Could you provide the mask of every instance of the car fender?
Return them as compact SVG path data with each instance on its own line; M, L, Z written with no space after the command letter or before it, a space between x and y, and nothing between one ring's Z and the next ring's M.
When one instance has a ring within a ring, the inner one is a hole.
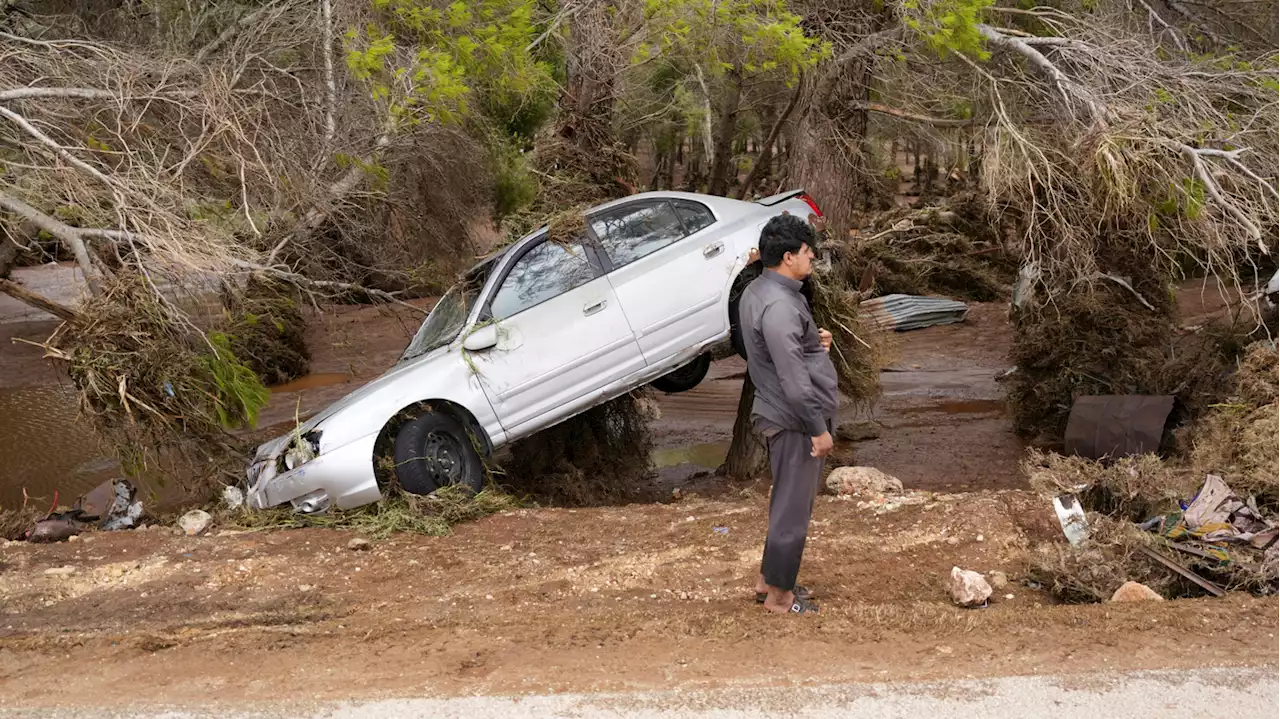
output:
M462 356L463 350L458 342L448 347L393 369L348 395L304 426L303 432L317 427L321 432L319 454L324 454L371 435L377 435L400 411L417 404L445 400L468 411L485 434L490 446L495 447L505 443L504 433L475 373Z

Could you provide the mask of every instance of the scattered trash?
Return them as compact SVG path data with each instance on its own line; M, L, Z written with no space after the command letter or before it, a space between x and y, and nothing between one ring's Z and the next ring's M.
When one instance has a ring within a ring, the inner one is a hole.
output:
M1174 396L1120 395L1078 396L1072 406L1065 431L1064 446L1067 454L1102 460L1113 460L1123 457L1154 453L1159 449L1165 425L1174 403Z
M729 527L718 526L713 528L713 532L720 535L729 535Z
M213 518L209 513L202 510L192 510L183 515L179 520L178 525L185 533L188 536L197 536L207 531L213 523Z
M1074 495L1062 495L1054 499L1054 508L1065 535L1072 546L1078 547L1089 537L1089 528L1083 511L1078 501Z
M245 500L244 492L237 486L231 485L224 488L223 493L223 502L229 509L234 510L241 508L244 504Z
M899 294L892 294L864 301L859 305L859 309L867 314L873 323L884 329L903 331L959 322L964 320L969 309L964 303L937 297L928 297Z
M1164 597L1145 585L1137 582L1128 581L1116 590L1110 600L1112 602L1131 602L1154 601L1164 601Z
M863 495L872 496L876 495L899 494L904 491L901 481L873 467L842 467L834 470L827 476L825 484L829 491L838 495Z
M962 607L975 607L984 605L992 593L992 588L980 573L953 567L951 573L950 592L953 602Z
M347 549L354 551L366 551L372 548L371 542L367 539L356 537L358 538L352 538L347 544Z

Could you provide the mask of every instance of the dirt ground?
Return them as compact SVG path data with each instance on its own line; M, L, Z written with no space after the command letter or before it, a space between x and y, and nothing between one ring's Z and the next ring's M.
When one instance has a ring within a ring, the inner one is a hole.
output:
M9 544L0 549L0 695L16 705L220 703L414 695L456 695L897 680L1276 663L1277 599L1243 596L1137 605L1056 606L1042 589L1025 581L1026 549L1034 542L1063 540L1051 508L1028 491L1017 466L1024 450L1011 432L995 377L1004 368L1009 335L1001 305L974 305L967 323L903 334L897 363L883 375L885 396L872 415L884 426L879 438L842 446L834 464L869 464L897 476L914 492L896 508L823 495L818 501L801 580L818 592L823 612L815 617L772 617L753 603L749 586L759 561L767 504L767 485L727 483L711 474L727 446L744 367L734 359L716 364L708 380L692 392L660 398L652 495L661 502L589 509L519 509L461 526L449 537L394 536L360 552L346 548L352 534L328 530L238 532L224 519L211 536L188 538L167 527L90 535L59 545ZM275 394L262 433L319 409L389 366L413 329L413 317L365 308L341 308L311 329L315 376ZM953 565L1011 577L984 609L961 610L949 603L944 584Z

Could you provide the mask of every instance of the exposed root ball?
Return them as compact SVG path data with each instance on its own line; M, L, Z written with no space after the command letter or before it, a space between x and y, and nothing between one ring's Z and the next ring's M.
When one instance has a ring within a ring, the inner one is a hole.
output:
M632 392L513 444L511 448L511 461L503 467L506 482L518 493L543 503L570 506L595 506L619 503L631 496L638 482L649 470L652 443L648 425L650 412L641 392Z
M295 300L272 290L251 288L247 296L231 302L224 315L221 330L228 338L232 352L267 385L282 384L307 374L310 366L310 354L304 339L305 321Z
M1280 439L1280 415L1277 402L1277 353L1269 343L1258 342L1248 348L1233 379L1235 389L1226 401L1218 403L1184 434L1191 446L1190 463L1199 470L1221 474L1237 492L1258 495L1260 504L1275 507L1280 493L1280 455L1276 452Z

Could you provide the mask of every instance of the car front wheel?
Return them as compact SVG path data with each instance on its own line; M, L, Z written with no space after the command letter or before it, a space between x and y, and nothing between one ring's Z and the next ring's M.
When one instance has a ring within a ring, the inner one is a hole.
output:
M446 485L461 485L477 492L483 488L485 479L483 464L467 431L455 418L439 412L429 411L409 421L398 430L394 445L395 475L402 489L413 494L426 495Z

